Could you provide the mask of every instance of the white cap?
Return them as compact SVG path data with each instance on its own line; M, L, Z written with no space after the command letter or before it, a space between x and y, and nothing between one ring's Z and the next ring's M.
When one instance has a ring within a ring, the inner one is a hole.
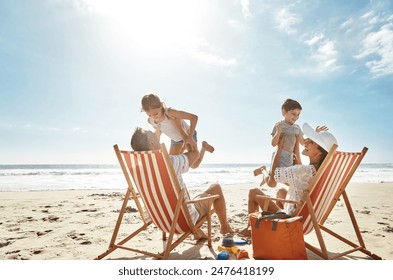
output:
M316 143L326 151L329 152L329 151L333 145L334 144L338 145L336 139L331 133L326 131L316 132L308 123L304 123L303 126L303 131L306 136Z

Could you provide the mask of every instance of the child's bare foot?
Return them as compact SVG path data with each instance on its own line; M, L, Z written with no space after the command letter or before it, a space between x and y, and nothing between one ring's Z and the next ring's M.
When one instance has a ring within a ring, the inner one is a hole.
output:
M262 166L258 168L253 171L255 177L256 176L261 175L264 169L265 170L266 170L266 166Z
M207 151L211 153L215 152L214 151L214 147L209 144L205 141L202 142L202 147Z

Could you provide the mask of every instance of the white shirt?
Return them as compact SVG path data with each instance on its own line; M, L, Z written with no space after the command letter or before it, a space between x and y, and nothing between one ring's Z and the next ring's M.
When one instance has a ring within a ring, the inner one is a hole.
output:
M303 195L303 191L307 189L308 186L316 172L314 165L295 165L288 167L278 167L276 168L274 176L277 182L289 184L289 188L286 197L289 200L300 201ZM284 212L289 215L293 215L295 208L294 204L290 203L284 203Z
M191 200L185 183L184 182L182 176L182 174L188 172L189 168L189 161L187 156L183 154L179 154L181 155L170 155L170 157L173 167L178 179L180 186L184 191L184 200L187 201ZM196 209L194 204L188 204L188 209L194 226L199 219L199 214Z
M167 109L164 114L164 118L161 122L157 123L156 123L152 117L148 117L148 122L155 128L159 128L163 134L164 133L167 136L172 140L178 142L183 140L183 139L180 132L178 128L175 124L173 120L169 119L167 115ZM185 131L188 131L190 126L188 125L186 121L182 120L181 119L182 126Z

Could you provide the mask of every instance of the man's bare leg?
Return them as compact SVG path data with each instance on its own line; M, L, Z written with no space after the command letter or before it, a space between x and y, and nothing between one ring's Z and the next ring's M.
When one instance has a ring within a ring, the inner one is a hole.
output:
M234 233L233 229L232 229L227 220L226 204L225 201L223 193L220 185L216 183L216 184L211 185L205 192L211 195L219 195L220 197L214 200L213 205L214 208L220 222L220 227L221 225L220 232L221 234Z

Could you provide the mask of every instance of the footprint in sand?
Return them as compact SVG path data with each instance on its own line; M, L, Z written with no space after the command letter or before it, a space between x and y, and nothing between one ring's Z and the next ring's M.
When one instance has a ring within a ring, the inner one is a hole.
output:
M43 253L44 250L42 249L34 249L29 251L31 252L31 253L35 255Z
M88 212L95 212L99 210L97 209L84 209L79 211L75 212L77 213Z
M59 220L60 218L56 216L52 215L47 216L49 217L42 218L43 221L55 222L59 222L61 220Z
M48 233L54 231L52 230L47 230L43 232L36 232L37 236L42 236L47 234Z
M16 250L14 251L9 251L5 253L6 255L15 254L20 252L20 250Z
M32 222L37 220L30 216L27 217L24 217L20 220L18 220L18 223L27 222Z
M72 232L68 234L67 235L67 236L76 241L84 240L80 243L78 244L84 245L88 245L92 244L92 242L88 240L87 241L84 233L78 233Z
M134 213L139 211L137 209L132 207L133 206L127 206L125 212L126 213ZM111 212L119 213L121 211L117 209L118 210L112 210Z
M391 233L393 232L393 227L392 227L388 225L382 229L383 231Z
M0 248L5 247L11 244L11 242L10 241L6 241L4 242L0 242Z

